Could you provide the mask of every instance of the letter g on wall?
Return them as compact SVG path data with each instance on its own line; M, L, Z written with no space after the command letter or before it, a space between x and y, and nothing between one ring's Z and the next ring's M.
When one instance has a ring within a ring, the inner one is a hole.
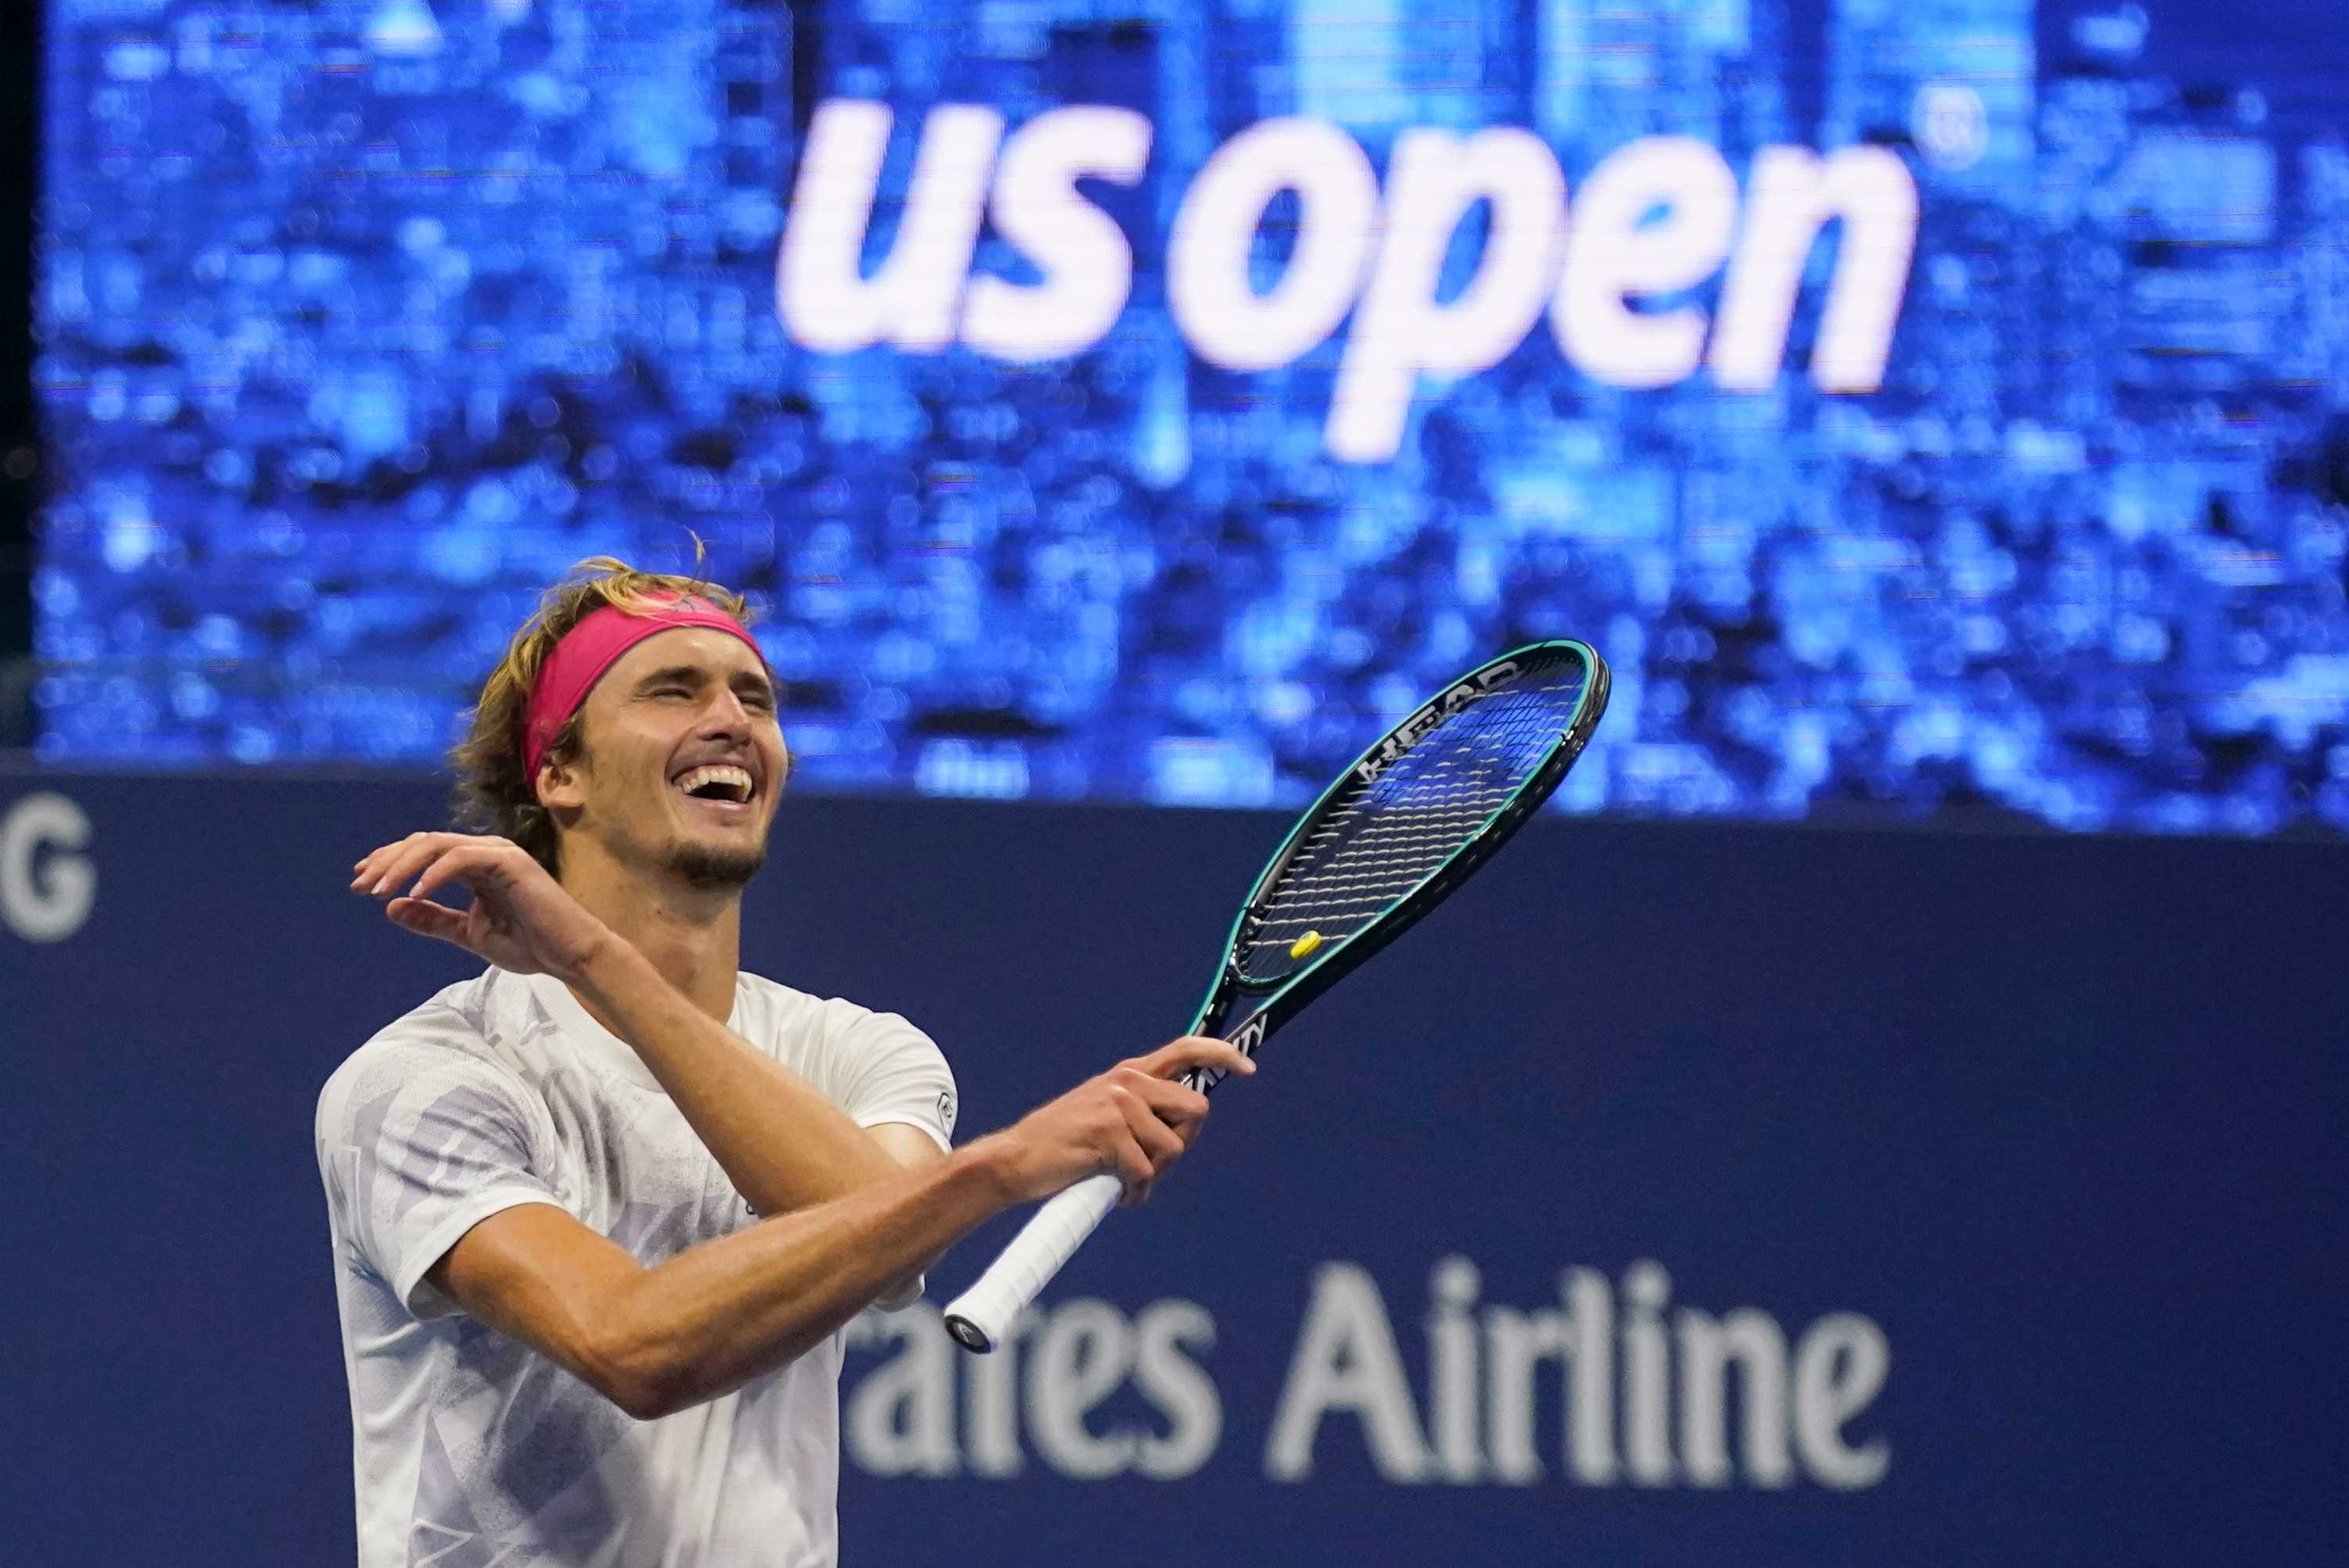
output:
M94 908L97 882L96 870L86 851L91 837L91 823L83 810L69 798L52 792L35 792L15 801L0 817L0 923L16 936L35 943L54 943L71 937L86 924Z

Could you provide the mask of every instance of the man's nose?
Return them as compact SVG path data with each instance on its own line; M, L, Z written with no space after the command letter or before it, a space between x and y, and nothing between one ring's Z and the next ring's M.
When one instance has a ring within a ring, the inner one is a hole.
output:
M705 733L746 734L750 727L752 720L750 711L738 695L729 688L720 687L705 708L702 717L702 728Z

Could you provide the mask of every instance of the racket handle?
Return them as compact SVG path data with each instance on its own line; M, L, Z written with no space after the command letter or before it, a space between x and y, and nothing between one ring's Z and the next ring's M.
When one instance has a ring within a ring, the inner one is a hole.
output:
M1123 1186L1116 1176L1095 1175L1059 1193L1041 1207L978 1280L946 1307L946 1325L955 1339L968 1350L985 1354L1002 1342L1018 1315L1030 1304L1119 1202Z

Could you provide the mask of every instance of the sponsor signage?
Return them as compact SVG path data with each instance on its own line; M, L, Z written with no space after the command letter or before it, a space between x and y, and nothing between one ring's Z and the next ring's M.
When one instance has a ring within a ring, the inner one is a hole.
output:
M968 1356L952 1346L933 1305L859 1318L850 1341L878 1358L851 1362L843 1428L849 1459L868 1474L1009 1480L1035 1469L1085 1481L1128 1474L1170 1480L1196 1472L1223 1449L1244 1446L1267 1480L1302 1484L1334 1470L1366 1469L1385 1483L1860 1490L1879 1484L1892 1462L1892 1441L1872 1412L1893 1362L1887 1333L1867 1315L1837 1310L1793 1326L1755 1305L1721 1311L1674 1302L1670 1274L1655 1260L1635 1261L1616 1278L1587 1266L1562 1271L1555 1301L1515 1305L1482 1300L1482 1272L1457 1253L1434 1264L1423 1295L1396 1304L1366 1267L1346 1260L1318 1267L1268 1429L1231 1430L1213 1365L1218 1328L1207 1308L1189 1299L1161 1299L1132 1315L1105 1301L1083 1297L1030 1309L991 1356ZM1252 1319L1246 1331L1261 1337L1275 1327Z
M1375 463L1395 456L1421 377L1462 377L1488 368L1545 326L1569 365L1599 382L1630 390L1673 387L1704 371L1723 390L1761 393L1777 383L1809 254L1829 223L1842 225L1807 374L1823 392L1864 394L1879 387L1916 242L1918 190L1900 157L1882 147L1762 147L1743 184L1720 149L1688 136L1642 137L1602 158L1572 195L1552 149L1527 129L1412 128L1396 137L1382 180L1360 142L1329 120L1290 116L1257 122L1220 145L1191 178L1164 241L1165 296L1174 323L1195 355L1230 372L1267 372L1287 366L1344 330L1324 444L1333 458ZM785 329L802 347L836 354L884 344L909 353L938 353L956 344L1004 362L1052 361L1101 343L1125 310L1136 267L1131 240L1079 183L1133 186L1143 179L1154 141L1150 119L1126 108L1071 104L1009 129L1002 114L980 104L937 105L923 119L895 237L876 260L865 255L895 116L883 102L834 98L814 111L777 257L776 307ZM1296 243L1275 281L1261 289L1252 273L1257 230L1282 194L1297 201ZM972 271L982 224L988 222L1039 273L1031 284ZM1490 215L1472 275L1449 295L1438 284L1456 233L1480 206ZM1719 279L1712 310L1683 296Z

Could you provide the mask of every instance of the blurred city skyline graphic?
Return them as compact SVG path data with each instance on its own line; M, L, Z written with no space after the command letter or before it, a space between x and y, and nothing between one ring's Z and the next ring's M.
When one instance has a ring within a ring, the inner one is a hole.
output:
M808 788L1257 806L1299 801L1433 686L1516 640L1583 636L1616 667L1615 707L1561 808L1769 818L1994 807L2067 828L2251 833L2349 821L2349 84L2296 70L2289 36L2269 41L2284 105L2254 80L2189 77L2158 47L2169 5L2067 8L2058 25L2027 0L1287 0L756 5L702 0L326 0L301 10L229 0L52 0L37 377L54 476L36 575L40 756L82 763L435 762L480 676L546 583L592 552L677 570L704 541L711 575L752 593Z

